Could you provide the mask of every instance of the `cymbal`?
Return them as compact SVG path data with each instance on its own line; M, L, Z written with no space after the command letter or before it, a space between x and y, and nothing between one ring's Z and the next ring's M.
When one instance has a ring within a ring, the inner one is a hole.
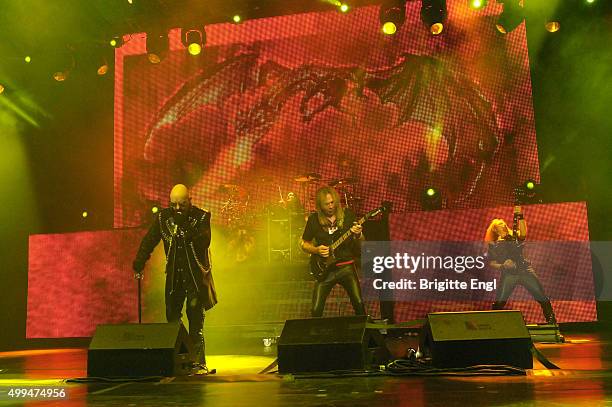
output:
M346 177L348 178L343 178L332 180L329 183L329 185L334 187L342 185L348 185L353 184L357 181L353 178L350 178Z
M300 175L294 178L294 181L299 182L315 182L320 180L321 179L321 175L317 173L306 173L308 174Z
M234 184L222 184L219 188L218 192L216 193L223 194L227 194L231 196L237 196L241 198L248 196L248 193L246 189L242 186Z

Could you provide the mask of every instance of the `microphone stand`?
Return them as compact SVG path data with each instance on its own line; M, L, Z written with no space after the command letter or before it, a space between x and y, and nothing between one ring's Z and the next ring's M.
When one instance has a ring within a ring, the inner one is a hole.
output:
M142 313L141 294L141 278L139 278L138 281L138 323L141 324L142 322Z

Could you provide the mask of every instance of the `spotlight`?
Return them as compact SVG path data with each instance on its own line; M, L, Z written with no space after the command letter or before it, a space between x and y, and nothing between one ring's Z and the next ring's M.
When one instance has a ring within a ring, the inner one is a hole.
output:
M160 209L159 208L158 206L154 206L151 208L151 212L154 214L158 213Z
M539 195L540 185L531 179L526 181L522 184L514 189L515 199L515 204L519 205L526 204L533 204L542 203L542 199Z
M69 51L57 54L58 59L54 62L55 66L52 76L57 82L62 82L68 79L70 72L74 69L75 65L75 61L73 53L74 51L69 47Z
M382 30L384 34L389 35L394 35L397 30L397 25L391 22L385 22L382 27Z
M181 39L183 44L187 49L190 55L196 56L200 54L203 46L205 43L206 39L204 30L200 31L196 29L182 29L181 32Z
M586 3L591 4L595 3L595 0L586 0Z
M386 0L380 5L379 19L383 33L387 35L394 35L400 27L404 24L406 17L406 8L404 0Z
M105 75L108 71L109 70L109 66L107 61L106 58L102 58L99 65L97 69L97 74L101 76Z
M31 57L29 56L25 56L24 60L26 63L30 63L31 61Z
M442 208L442 198L440 193L435 187L429 186L422 191L421 197L421 205L423 210L436 210Z
M56 81L61 82L65 81L66 80L68 76L68 72L62 71L56 71L58 72L54 72L53 77Z
M83 211L81 215L84 219L88 217L89 215L87 211Z
M545 27L547 31L552 33L556 32L560 30L560 22L556 21L549 21L545 23Z
M147 57L151 63L155 64L159 64L165 57L168 51L169 46L168 41L167 34L151 32L147 33L146 42Z
M477 10L486 7L486 6L488 2L487 0L468 0L468 4L470 8Z
M496 27L499 32L503 34L506 34L514 30L523 21L524 17L523 8L520 4L519 0L499 0L503 5L503 10L496 24Z
M347 4L343 3L342 3L339 8L341 12L346 13L349 11L349 6Z
M433 35L438 35L442 33L447 17L446 0L422 0L421 10L420 13L422 22L427 26Z
M65 81L68 77L69 75L69 71L58 71L54 72L52 76L53 76L54 80L61 82Z
M120 47L124 44L123 37L121 36L116 36L110 39L112 40L109 41L109 45L114 48L116 48Z
M237 14L233 16L232 19L234 23L238 24L242 21L242 17L239 15Z

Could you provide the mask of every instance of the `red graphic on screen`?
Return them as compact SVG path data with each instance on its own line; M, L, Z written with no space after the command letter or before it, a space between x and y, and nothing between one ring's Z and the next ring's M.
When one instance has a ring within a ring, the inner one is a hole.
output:
M116 134L115 183L115 227L141 224L152 204L166 204L168 188L179 181L192 187L194 203L213 211L213 221L227 221L228 200L237 200L231 191L242 190L242 211L255 216L293 191L306 209L313 209L312 194L316 187L343 179L351 182L345 187L357 212L378 205L382 199L392 201L397 211L419 210L421 191L430 185L442 192L444 208L483 207L511 203L512 188L526 180L539 178L526 43L522 26L506 37L498 36L492 22L498 9L491 6L489 13L476 14L459 2L448 4L454 23L444 35L433 39L421 25L416 4L408 4L408 19L399 34L390 39L380 33L377 7L360 8L349 14L317 13L252 21L240 26L222 25L207 27L208 44L200 59L195 59L177 46L160 65L150 65L144 53L143 38L137 36L117 54ZM315 180L307 185L295 180L306 174L316 174ZM177 38L171 35L171 50Z

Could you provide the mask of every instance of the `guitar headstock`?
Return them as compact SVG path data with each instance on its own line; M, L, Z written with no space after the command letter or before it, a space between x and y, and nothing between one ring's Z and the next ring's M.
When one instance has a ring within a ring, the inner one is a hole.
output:
M387 211L388 209L387 207L383 206L376 208L368 212L364 217L367 221L367 219L371 219Z

